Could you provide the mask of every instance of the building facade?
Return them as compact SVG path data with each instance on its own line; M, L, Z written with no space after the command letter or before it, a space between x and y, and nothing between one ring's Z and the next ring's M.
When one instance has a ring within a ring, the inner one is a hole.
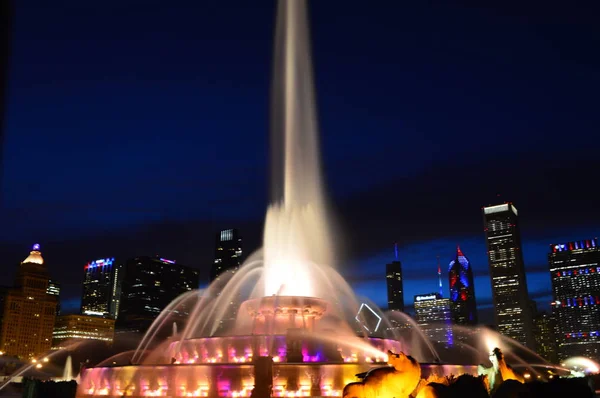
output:
M199 271L164 258L144 256L128 259L125 264L117 326L117 331L122 331L142 333L149 327L158 314L170 304L175 298L184 293L199 288ZM185 302L177 310L179 315L186 317L189 313L190 308L185 307Z
M57 316L53 334L52 348L57 349L65 347L77 342L86 342L92 340L100 341L111 345L114 339L115 325L115 319L78 314L70 315Z
M123 265L116 262L114 258L105 258L92 261L84 266L84 270L83 287L81 305L81 314L104 317L117 318L119 310L121 291L121 286L123 275Z
M402 266L400 261L393 261L393 262L386 264L386 280L387 288L388 310L404 312L403 282L402 275Z
M452 320L454 324L465 325L474 325L478 322L473 273L469 260L463 253L459 247L457 247L456 257L449 263L449 276L450 304Z
M432 341L447 346L453 346L453 334L450 307L450 300L442 297L439 293L428 293L430 294L414 295L414 304L416 320L423 333Z
M48 283L48 285L47 294L55 296L57 301L57 307L56 316L60 315L60 285L57 281L50 279Z
M545 312L540 312L535 314L534 319L534 333L536 345L536 352L546 360L552 363L558 363L557 346L558 348L555 330L556 326L554 320L553 314Z
M56 296L48 293L49 276L40 251L40 247L37 243L26 259L20 264L18 268L14 287L7 290L5 297L0 340L0 348L6 355L13 356L26 360L40 356L50 350L58 300Z
M237 229L228 229L220 231L216 234L215 253L214 263L211 270L210 279L211 282L218 281L222 279L226 273L234 274L238 270L242 263L242 237Z
M597 238L551 245L548 259L553 291L553 313L557 326L558 355L560 360L573 356L584 356L600 361L600 254Z
M502 334L509 337L530 348L534 348L533 324L524 266L519 225L518 212L512 203L501 204L482 208L492 290L492 296L497 330Z

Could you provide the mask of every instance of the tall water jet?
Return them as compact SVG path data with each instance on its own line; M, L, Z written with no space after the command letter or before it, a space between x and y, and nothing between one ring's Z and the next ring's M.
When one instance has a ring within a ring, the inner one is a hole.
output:
M321 266L332 266L333 247L326 215L320 164L317 121L306 0L284 0L279 2L276 31L272 104L271 142L272 166L272 202L267 211L264 236L265 286L265 295L304 296L321 296L314 276L310 275L306 265L311 263Z
M64 367L62 378L63 381L70 381L74 379L73 376L73 372L72 359L70 354L68 357L67 355L66 361Z

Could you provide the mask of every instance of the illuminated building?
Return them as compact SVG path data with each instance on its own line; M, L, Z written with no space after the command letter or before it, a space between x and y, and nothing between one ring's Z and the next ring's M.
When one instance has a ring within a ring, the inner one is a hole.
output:
M557 326L558 355L560 360L573 356L584 356L600 361L600 255L597 238L585 240L551 245L548 257L550 273L553 290L553 313Z
M474 287L474 282L472 269L469 261L458 246L456 256L449 264L449 278L450 298L451 314L453 323L461 325L472 325L477 324L477 312Z
M216 234L215 256L214 263L211 270L210 279L211 282L217 281L226 273L235 273L239 268L242 263L242 238L237 229L226 229L228 230L223 230Z
M75 315L65 315L57 317L54 329L52 347L55 349L66 346L74 342L83 341L95 340L104 342L108 344L112 344L114 337L115 320L114 319L85 315L77 314Z
M500 333L513 339L531 348L534 347L532 316L528 294L521 244L518 214L517 210L511 202L499 205L486 207L482 209L488 256L495 318L497 329Z
M175 298L183 293L199 288L199 272L189 267L178 264L174 261L163 258L143 256L129 259L125 263L117 328L117 332L144 332L160 312L168 306ZM187 316L187 310L178 309L180 316Z
M116 262L114 258L105 258L92 261L84 266L84 271L83 288L81 304L81 314L115 318L118 317L121 292L121 286L123 275L123 265Z
M555 330L556 325L555 324L553 315L546 312L535 313L534 320L534 333L536 345L536 352L545 359L552 363L558 363L557 350L557 344Z
M450 300L442 297L439 293L428 293L430 294L414 295L414 304L416 320L423 333L432 341L449 346L453 346L453 336L451 320L450 305Z
M404 311L403 283L402 276L402 268L401 263L398 259L397 245L395 248L396 260L386 265L386 278L387 288L388 306L388 310L399 311Z
M223 287L239 268L242 263L242 238L237 229L223 230L216 234L215 253L214 263L211 270L210 279L214 286L214 292L218 297ZM229 303L229 307L224 318L220 320L219 332L228 329L234 324L237 317L237 311L241 303L241 295L235 295Z
M27 359L33 358L43 354L51 348L52 334L56 317L57 297L47 293L49 281L49 276L40 251L40 246L36 244L28 257L20 264L18 268L14 287L7 291L4 302L3 318L0 341L0 349L7 355Z
M51 295L56 296L57 302L57 307L56 316L60 315L60 284L57 282L50 279L48 283L47 294Z

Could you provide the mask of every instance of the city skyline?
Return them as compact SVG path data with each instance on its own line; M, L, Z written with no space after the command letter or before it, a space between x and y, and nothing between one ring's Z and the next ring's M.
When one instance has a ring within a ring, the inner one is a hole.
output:
M584 10L548 8L539 16L525 5L491 14L487 8L464 9L450 5L395 5L385 13L351 1L340 8L334 4L311 4L315 34L315 60L325 175L341 233L338 266L358 291L384 306L385 264L393 259L393 242L399 242L407 305L416 293L435 289L437 254L447 264L457 243L468 253L474 268L479 307L490 305L489 278L478 209L485 205L511 199L521 211L524 256L530 294L544 308L551 299L546 257L547 244L596 236L599 216L589 184L572 191L562 180L577 184L591 164L599 139L593 131L599 120L591 104L600 83L592 72L596 61L588 50L598 35ZM208 10L193 2L183 2L180 10L164 10L147 3L132 23L129 7L109 1L101 7L68 1L53 8L36 1L16 4L7 113L2 213L7 228L3 233L2 254L11 265L32 242L42 242L52 277L67 274L60 281L65 312L79 299L81 266L93 258L161 255L198 268L206 282L212 258L214 232L233 224L244 232L246 253L259 246L267 196L267 104L273 4L250 8L238 1L233 13L219 5ZM587 143L582 150L559 144L571 130ZM561 28L545 22L560 20L562 13L573 18ZM502 15L528 16L530 25L525 27L515 18ZM351 78L365 72L364 83ZM165 22L168 33L155 30Z

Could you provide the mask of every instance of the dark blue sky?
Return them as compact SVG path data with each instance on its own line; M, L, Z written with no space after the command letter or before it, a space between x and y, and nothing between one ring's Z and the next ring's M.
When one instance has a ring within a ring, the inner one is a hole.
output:
M482 6L475 2L376 2L328 0L311 2L312 33L325 174L341 239L340 268L360 293L384 304L384 264L393 258L393 242L398 242L407 277L407 297L436 289L436 254L447 265L458 243L473 263L480 305L490 305L490 293L480 208L497 200L512 200L520 211L526 263L532 295L546 303L550 300L546 261L548 243L596 236L600 217L597 194L600 63L597 48L600 38L594 11L583 4L539 7L521 2ZM14 265L25 257L30 244L40 241L51 273L64 284L64 305L73 309L79 297L82 265L93 258L157 253L200 268L207 279L215 230L233 226L241 227L248 248L258 247L267 199L269 94L274 10L274 1L108 0L102 2L18 0L15 4L5 137L1 235L6 285L11 282Z

